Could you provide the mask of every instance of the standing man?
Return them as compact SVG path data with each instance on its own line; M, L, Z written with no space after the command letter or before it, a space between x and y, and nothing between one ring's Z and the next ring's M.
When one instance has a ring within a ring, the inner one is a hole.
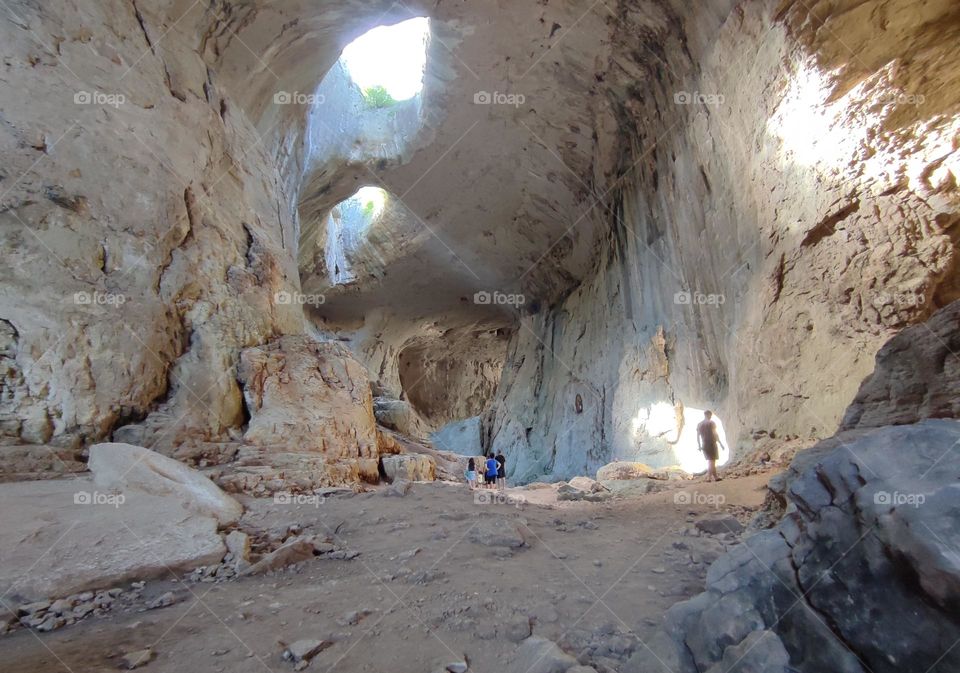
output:
M485 475L485 480L491 489L496 488L496 484L498 471L498 464L491 452L487 457L485 465L486 470Z
M497 483L499 491L504 491L506 487L506 482L505 465L506 461L505 457L502 453L502 451L498 451L495 457L497 464Z
M719 457L719 452L718 445L726 449L719 437L715 423L712 419L712 412L708 410L704 412L704 420L698 424L697 429L698 444L700 449L708 463L707 481L720 481L716 468L716 462Z

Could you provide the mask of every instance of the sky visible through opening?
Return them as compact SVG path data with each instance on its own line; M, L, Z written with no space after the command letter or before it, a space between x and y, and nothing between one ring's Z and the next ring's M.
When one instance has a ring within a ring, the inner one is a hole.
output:
M369 31L349 44L342 52L341 58L353 80L363 91L378 85L383 86L394 99L398 101L410 99L422 90L426 57L426 42L429 32L429 20L423 16L389 26L380 26Z

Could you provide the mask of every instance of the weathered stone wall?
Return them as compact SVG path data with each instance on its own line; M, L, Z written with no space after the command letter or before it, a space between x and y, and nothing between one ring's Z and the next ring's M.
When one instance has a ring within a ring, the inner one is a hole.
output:
M0 26L4 44L2 126L4 157L0 245L5 252L0 277L0 323L4 337L4 392L0 407L3 441L73 445L106 437L117 427L146 418L145 430L127 433L151 446L167 445L186 437L215 437L243 421L241 398L234 372L238 348L264 341L270 334L303 331L301 308L273 306L273 292L299 287L294 256L297 225L276 164L254 126L201 56L199 25L209 18L199 7L177 24L168 16L184 14L183 3L154 3L142 7L127 1L109 0L96 3L10 3L10 16Z
M728 13L681 10L667 4L622 3L614 31L617 48L607 76L609 102L620 131L620 144L599 147L601 167L611 155L618 168L611 184L598 183L596 216L609 224L609 235L598 247L596 275L547 312L523 319L512 344L496 406L487 421L487 442L511 455L519 477L548 472L563 476L588 472L612 458L636 458L655 465L677 462L672 445L643 426L643 415L655 403L717 409L731 439L743 451L756 436L821 437L830 433L872 364L873 354L889 336L957 296L958 155L955 143L959 97L951 45L960 27L953 2L926 3L920 12L910 3L877 1L862 3L742 3ZM577 392L585 402L582 414L573 409Z

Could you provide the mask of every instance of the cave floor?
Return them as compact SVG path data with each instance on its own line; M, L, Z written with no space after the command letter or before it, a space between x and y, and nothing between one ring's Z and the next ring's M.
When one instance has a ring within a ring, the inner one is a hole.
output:
M417 483L405 497L385 497L384 491L328 498L320 504L278 504L266 499L246 499L245 530L269 530L299 524L307 533L336 534L336 541L361 553L354 561L315 559L270 575L210 583L158 579L147 582L146 597L173 591L179 602L166 608L109 613L45 634L22 629L0 638L0 671L31 673L121 671L123 654L150 647L156 656L139 670L152 672L235 673L294 670L294 664L282 659L284 645L303 639L325 639L334 643L311 660L310 671L435 671L466 657L472 672L508 670L519 640L531 632L551 639L600 670L617 670L655 629L668 606L702 591L707 565L736 541L734 535L701 535L693 523L700 518L730 513L745 523L762 502L769 474L726 479L718 484L680 482L663 492L604 502L556 502L554 489L509 489L510 495L527 497L527 504L477 503L466 487L442 483ZM695 504L722 494L724 505ZM524 545L511 549L520 534Z

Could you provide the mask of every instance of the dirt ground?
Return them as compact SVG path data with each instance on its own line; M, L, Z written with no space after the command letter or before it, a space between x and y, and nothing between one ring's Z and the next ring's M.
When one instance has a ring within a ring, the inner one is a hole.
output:
M267 499L245 499L244 529L275 530L298 524L308 533L334 534L337 542L361 554L353 560L314 559L276 574L212 583L168 579L148 581L145 598L173 590L179 601L165 609L117 611L48 633L20 629L0 639L0 671L14 673L76 673L123 670L122 655L149 646L156 656L140 670L150 673L254 673L291 671L294 665L281 657L285 645L302 639L324 639L334 642L311 661L308 671L434 672L453 662L467 660L470 670L482 673L507 670L519 641L531 633L545 636L598 671L617 670L654 631L669 605L702 591L707 565L736 541L735 535L702 535L693 524L698 519L728 512L745 523L762 501L770 473L715 483L680 482L663 492L604 502L556 502L556 489L508 489L509 502L480 503L464 485L417 483L405 497L388 497L383 492L333 496L314 504L277 504Z

